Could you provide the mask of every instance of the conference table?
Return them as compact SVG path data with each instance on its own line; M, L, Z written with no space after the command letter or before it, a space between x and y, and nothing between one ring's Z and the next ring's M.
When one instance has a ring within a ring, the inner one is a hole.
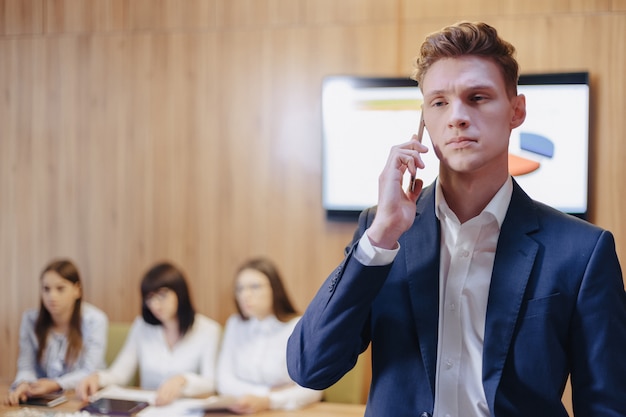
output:
M254 414L258 417L363 417L365 410L365 405L355 404L347 404L324 402L320 402L302 409L293 411L267 411ZM54 412L62 412L59 414L72 413L77 411L86 404L75 398L72 392L67 393L69 401L52 408L34 406L29 409ZM5 406L0 403L0 416L11 415L16 415L20 407L13 407ZM206 417L231 417L236 414L222 411L212 411L205 414ZM9 387L9 383L0 383L0 396L2 401L5 397ZM25 412L24 415L29 415Z

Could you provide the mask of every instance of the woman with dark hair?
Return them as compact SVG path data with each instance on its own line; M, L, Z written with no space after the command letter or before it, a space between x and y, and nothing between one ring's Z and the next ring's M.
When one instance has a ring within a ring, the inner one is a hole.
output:
M236 403L229 410L239 414L248 414L270 409L280 409L287 410L298 409L321 399L322 392L301 387L294 383L288 375L286 364L286 347L288 338L299 319L298 315L289 298L277 267L270 260L262 258L248 260L237 270L235 281L235 303L238 313L231 316L226 324L222 346L218 362L217 387L220 395L237 397Z
M141 388L156 391L155 405L165 405L182 396L194 396L215 392L215 365L219 344L221 329L219 324L203 315L196 313L192 304L187 283L183 273L170 263L159 263L148 271L141 282L142 316L135 319L125 343L115 360L107 370L97 372L82 380L76 390L78 397L85 400L100 388L110 385L128 385L139 367L139 376Z
M104 367L104 359L108 320L103 312L90 304L82 302L82 290L80 276L76 266L69 260L62 259L51 262L42 272L40 278L41 301L39 309L31 309L24 313L20 328L20 346L16 377L8 396L3 403L7 405L16 405L30 397L35 397L61 390L73 389L80 380L96 370Z

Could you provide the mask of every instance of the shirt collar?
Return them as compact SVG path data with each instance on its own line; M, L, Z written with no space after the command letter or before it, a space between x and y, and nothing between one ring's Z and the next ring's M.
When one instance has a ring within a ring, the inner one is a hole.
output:
M494 216L500 228L501 228L503 222L511 199L513 188L512 179L509 175L505 182L483 210L482 214L486 212ZM446 202L438 178L435 187L435 199L436 215L439 220L441 220L452 212Z

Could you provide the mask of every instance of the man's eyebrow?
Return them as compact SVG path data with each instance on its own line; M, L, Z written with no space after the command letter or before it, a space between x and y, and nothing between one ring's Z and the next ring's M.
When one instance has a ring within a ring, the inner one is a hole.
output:
M469 91L482 90L495 90L496 88L496 86L492 84L479 84L471 86L470 86L465 89L465 90Z
M497 88L492 84L474 84L476 85L471 85L463 88L462 91L465 92L481 91L488 90L494 90ZM450 90L448 89L440 89L427 92L424 93L424 97L439 96L448 94Z
M439 90L434 90L429 92L425 92L424 95L425 97L430 96L434 96L443 95L445 94L447 90L441 89Z

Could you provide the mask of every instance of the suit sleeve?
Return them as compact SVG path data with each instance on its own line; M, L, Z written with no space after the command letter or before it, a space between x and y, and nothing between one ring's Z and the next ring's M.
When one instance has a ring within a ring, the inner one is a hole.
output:
M605 231L600 236L584 275L578 295L571 332L572 362L571 378L574 412L575 416L626 416L626 364L623 353L626 342L626 297L620 265L616 254L613 236Z
M388 275L391 265L366 267L358 262L353 256L354 246L373 218L373 211L367 210L361 214L357 231L343 261L325 281L299 321L289 339L287 347L287 363L290 377L301 386L318 390L325 389L336 382L355 365L359 355L366 349L370 341L369 321L371 305Z

